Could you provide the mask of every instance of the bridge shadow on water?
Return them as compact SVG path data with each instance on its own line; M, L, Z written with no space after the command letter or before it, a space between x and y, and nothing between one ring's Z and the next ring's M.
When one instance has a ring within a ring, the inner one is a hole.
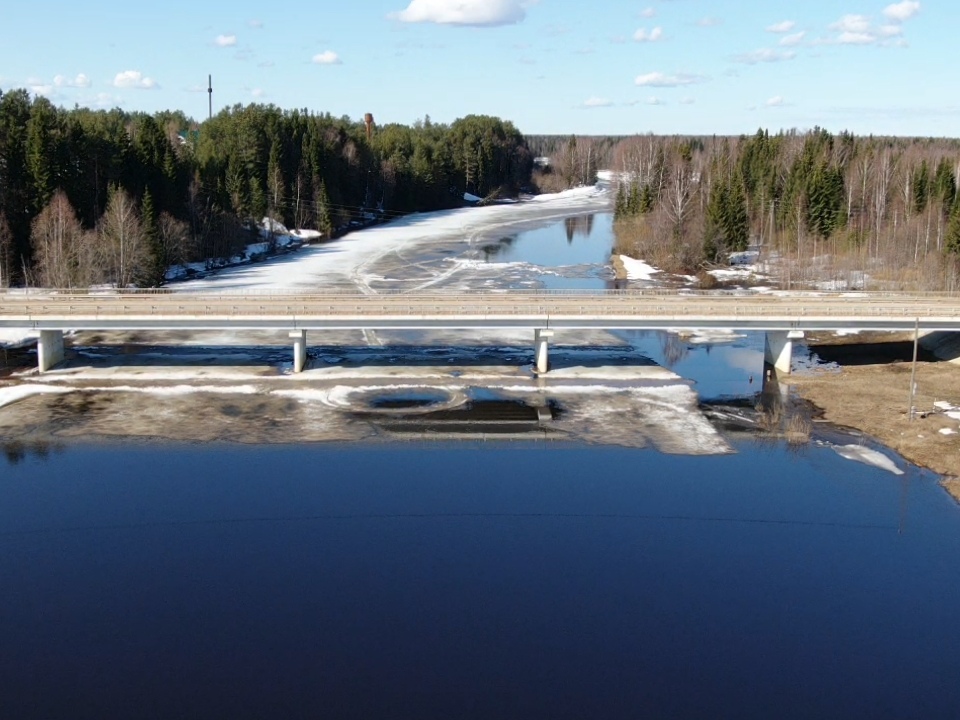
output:
M285 346L242 345L217 345L189 346L160 344L144 345L124 343L116 344L80 345L69 349L65 368L84 366L95 368L124 367L134 368L161 367L179 368L186 367L258 368L266 366L284 367L292 362L292 348ZM405 367L418 368L444 366L471 368L510 366L520 368L533 365L534 353L532 347L507 345L495 346L445 345L441 346L393 345L378 347L354 345L316 345L308 347L307 378L310 371L326 367L359 368ZM566 368L637 367L656 367L657 362L631 348L620 345L568 346L559 345L550 348L551 370ZM22 357L18 366L25 364Z

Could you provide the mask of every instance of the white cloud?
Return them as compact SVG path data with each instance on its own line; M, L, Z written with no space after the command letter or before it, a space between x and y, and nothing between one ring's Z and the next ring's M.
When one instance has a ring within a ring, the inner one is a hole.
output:
M30 84L29 89L35 95L49 98L55 95L55 89L52 84L44 83L38 83L36 84Z
M714 27L718 26L722 24L722 20L718 18L709 16L707 17L703 17L696 21L696 25L699 27Z
M780 39L779 44L780 46L791 47L801 44L806 35L806 31L798 31L800 32L785 35Z
M652 106L657 106L665 104L661 99L655 96L651 96L646 99L646 104Z
M236 35L229 35L221 34L216 37L213 42L216 46L221 47L231 47L237 45L237 39Z
M404 22L413 23L431 23L445 25L478 26L500 26L521 22L526 16L525 8L534 2L519 0L411 0L407 8L398 12L391 13L388 17Z
M686 73L668 74L660 72L653 72L636 76L635 84L639 86L650 87L675 87L689 85L705 81L705 77L698 75Z
M836 39L836 43L848 45L865 45L872 44L878 40L876 36L869 32L857 32L847 31L841 33Z
M789 20L779 22L769 26L765 29L769 32L777 34L782 34L791 32L796 26L796 22Z
M770 63L791 60L797 55L792 49L783 51L764 48L732 57L735 62L751 65L762 63Z
M646 28L639 28L634 34L633 39L638 42L655 42L662 39L663 32L661 27L655 27L648 31Z
M771 108L784 106L786 103L785 99L781 96L777 95L770 98L765 102L765 106Z
M830 29L843 33L860 34L865 34L869 32L872 24L870 18L864 15L854 14L848 14L843 16L840 20L830 25Z
M261 88L253 88L250 92L251 96L255 98L261 98L266 95L265 91Z
M644 18L652 18L656 16L657 12L654 7L647 7L640 12L639 15Z
M249 27L256 29L263 29L264 25L263 21L258 19L253 19L248 22Z
M109 93L102 92L96 95L91 104L99 108L110 108L119 107L123 100L118 96L115 96Z
M696 102L694 98L690 97L684 97L679 100L680 105L692 105Z
M315 64L327 65L342 64L342 62L338 54L330 50L327 50L313 56L312 61Z
M159 87L155 80L149 77L144 76L140 71L132 70L128 70L119 73L114 77L113 86L119 88L154 89Z
M893 22L903 22L910 19L920 12L921 8L921 3L917 0L902 0L901 2L895 3L887 6L883 11L883 15Z
M898 46L903 46L907 44L901 37L903 30L901 23L919 12L920 3L912 0L906 0L889 6L883 12L890 22L876 27L869 16L852 14L845 15L839 20L829 26L830 30L835 31L837 35L817 41L822 44Z
M73 78L70 78L63 75L56 75L53 80L53 84L58 87L89 88L92 83L88 76L82 73L80 73Z
M611 107L614 103L608 99L599 97L590 97L582 103L581 107L589 109L594 108L600 108Z

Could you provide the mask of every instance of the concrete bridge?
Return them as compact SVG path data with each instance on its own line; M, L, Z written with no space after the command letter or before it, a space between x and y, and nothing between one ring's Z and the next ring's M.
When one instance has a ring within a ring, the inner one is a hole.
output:
M537 372L548 372L548 341L558 333L588 329L715 329L765 331L767 361L783 372L789 372L793 341L814 330L891 330L960 331L960 295L936 294L862 293L792 293L761 295L737 295L687 291L514 292L361 295L335 292L308 294L256 293L209 295L157 291L91 294L30 290L0 294L0 327L27 329L38 332L38 367L43 373L64 359L64 330L272 330L288 332L293 342L294 371L301 372L306 360L307 332L337 329L381 330L396 329L529 329L532 334Z

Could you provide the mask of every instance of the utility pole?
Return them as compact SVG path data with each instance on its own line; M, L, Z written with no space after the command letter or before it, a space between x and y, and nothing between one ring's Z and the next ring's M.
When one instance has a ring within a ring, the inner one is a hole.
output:
M908 415L908 419L911 421L915 419L915 407L914 407L916 388L916 378L919 340L919 316L916 321L914 337L914 341L912 367L910 385L910 395Z
M212 75L208 75L208 91L209 119L212 119L212 92L213 94L212 85Z

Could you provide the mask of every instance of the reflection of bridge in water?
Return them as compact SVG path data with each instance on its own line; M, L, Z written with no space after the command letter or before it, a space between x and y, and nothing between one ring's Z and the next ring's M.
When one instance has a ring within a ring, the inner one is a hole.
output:
M840 293L761 295L722 295L684 291L641 291L601 292L492 292L472 294L393 294L361 295L350 293L297 294L229 294L147 293L88 295L49 292L7 293L0 304L0 327L30 329L39 332L38 355L41 372L64 360L63 332L67 330L275 330L289 333L294 345L294 369L301 372L306 360L307 332L330 330L467 330L528 329L533 335L537 372L548 370L548 342L559 332L582 330L666 329L681 330L722 329L766 332L766 356L769 363L789 373L793 341L814 330L960 330L960 304L956 295Z

